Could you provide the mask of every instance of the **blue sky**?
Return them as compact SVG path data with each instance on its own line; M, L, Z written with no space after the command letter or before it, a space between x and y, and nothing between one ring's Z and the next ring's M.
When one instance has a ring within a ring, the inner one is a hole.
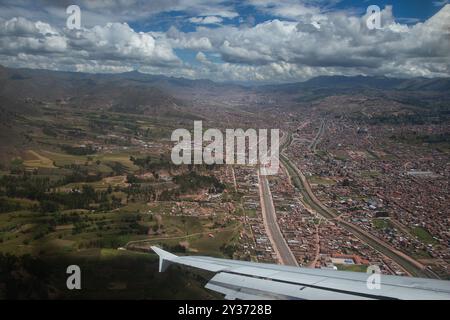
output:
M122 72L137 69L142 72L193 78L207 78L218 81L281 82L304 80L319 75L379 75L397 77L440 77L449 75L450 4L442 0L355 1L343 0L259 0L232 1L228 0L73 0L69 4L77 4L81 11L81 30L69 30L66 26L68 2L43 0L3 0L0 4L0 63L8 66L91 72ZM382 9L380 29L369 30L366 25L368 5L377 5Z

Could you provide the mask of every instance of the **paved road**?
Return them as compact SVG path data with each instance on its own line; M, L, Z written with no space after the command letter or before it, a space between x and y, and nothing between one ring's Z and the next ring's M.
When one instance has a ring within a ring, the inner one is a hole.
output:
M263 217L265 228L269 238L281 264L285 265L298 266L298 264L294 256L286 242L278 224L274 205L267 178L266 176L258 174L259 179L259 183L261 203Z
M313 141L311 143L309 147L310 150L314 152L316 151L316 148L320 138L324 131L325 123L324 119L323 121L322 119L321 122L318 132L315 137Z

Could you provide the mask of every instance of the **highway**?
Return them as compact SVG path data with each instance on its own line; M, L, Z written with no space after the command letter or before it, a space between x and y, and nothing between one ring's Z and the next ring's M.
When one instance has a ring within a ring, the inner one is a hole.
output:
M280 263L284 265L299 266L294 256L284 238L277 221L276 213L268 181L266 175L260 175L259 171L258 169L258 174L260 197L263 218L265 229Z
M316 135L314 139L311 143L309 147L310 150L314 152L316 151L317 143L318 143L320 138L324 131L325 123L325 122L326 121L322 120L317 134Z
M390 258L403 268L402 269L409 275L420 277L436 277L432 273L425 269L423 265L419 262L383 241L357 226L349 222L341 220L333 211L328 208L316 197L312 191L308 181L301 171L292 163L285 153L281 149L280 156L280 161L286 169L291 177L295 186L299 189L303 197L303 202L321 216L327 219L331 219L337 224L354 235L365 243L384 255ZM289 137L286 142L282 145L282 149L288 147L292 141ZM315 138L314 145L320 136L319 133ZM321 135L323 128L319 129Z

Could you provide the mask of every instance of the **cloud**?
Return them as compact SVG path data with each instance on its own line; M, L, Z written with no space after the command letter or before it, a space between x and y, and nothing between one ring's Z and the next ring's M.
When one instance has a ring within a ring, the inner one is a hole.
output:
M320 14L320 8L316 6L312 6L298 1L292 0L280 0L276 1L268 0L250 0L249 3L256 8L266 13L269 13L274 16L286 18L296 18L308 15L310 16Z
M146 22L151 19L154 20L160 15L175 12L182 13L191 17L202 17L215 16L215 19L224 18L229 19L237 17L239 15L229 1L223 0L150 0L98 0L58 1L38 0L34 1L20 0L3 0L0 6L0 17L7 19L13 16L20 16L32 20L41 20L60 25L64 25L67 17L66 10L67 6L76 3L81 9L82 23L84 27L92 27L98 25L103 25L109 22Z
M223 66L211 68L211 72L216 77L218 68L225 74L241 79L238 75L240 69L247 76L253 79L262 78L266 80L291 81L323 74L357 74L399 76L403 77L414 76L449 76L450 56L449 26L450 22L450 5L448 5L428 21L410 26L396 22L392 12L392 6L387 6L382 12L382 30L369 30L366 26L366 17L348 16L344 12L330 13L318 19L311 17L300 22L276 20L267 21L251 27L222 26L214 29L199 28L194 32L178 34L183 38L207 38L212 46L208 51L219 53L224 62Z
M14 55L20 52L34 53L38 54L41 53L64 52L67 48L67 41L53 28L49 24L38 21L36 22L32 22L20 17L7 20L0 19L0 51L1 53Z
M209 62L204 53L200 51L201 52L198 52L196 56L196 60L202 63L207 63Z
M222 18L215 16L207 16L205 17L193 17L188 20L191 22L197 24L220 24L223 20Z
M253 16L239 18L240 24L231 23L231 19L238 16L233 2L214 0L210 1L198 0L185 1L173 0L143 2L139 0L122 0L82 1L82 22L83 29L77 31L65 29L65 11L53 3L45 6L45 12L55 13L58 18L48 20L32 18L33 10L20 10L26 1L13 2L5 0L6 5L0 6L0 63L12 66L31 67L94 72L120 72L138 68L142 71L195 78L208 78L216 80L263 81L298 81L321 75L353 75L358 74L408 77L415 76L437 77L450 75L450 5L446 5L434 16L424 22L409 21L405 24L394 17L392 7L387 5L382 11L382 28L378 30L369 30L366 25L367 15L362 16L344 11L332 11L329 6L335 1L307 0L301 2L292 0L278 1L248 0L247 4L269 15L279 17L257 23ZM169 26L158 31L138 32L130 26L137 28L140 24L125 23L116 21L134 15L132 22L162 12L170 12L189 24L189 28ZM192 56L183 60L176 55L178 49L194 51ZM4 13L18 12L27 16L1 18ZM44 12L38 8L33 16L40 17Z
M119 68L119 64L128 68L133 65L148 65L164 67L174 67L181 64L180 59L176 56L171 47L164 39L159 39L150 33L136 32L125 23L109 23L103 26L96 26L92 28L85 28L78 30L69 30L65 28L60 30L40 21L31 21L20 17L7 20L0 19L0 62L12 63L18 66L33 66L33 62L43 66L46 60L50 68L56 67L68 70L91 70L100 72L106 70L123 70ZM27 65L25 58L31 60ZM32 54L34 59L29 59ZM87 67L82 69L82 64Z
M307 17L313 17L317 18L330 11L335 5L342 0L304 0L300 1L296 0L247 0L248 4L252 6L257 10L275 17L288 19L291 20L298 20Z
M125 23L109 23L104 26L96 26L90 29L83 29L83 31L77 32L69 38L72 48L78 48L89 53L90 58L97 59L125 60L138 62L146 64L170 64L177 63L178 59L173 52L170 46L164 42L159 42L150 33L136 32Z
M161 34L161 37L164 37L173 48L189 49L196 50L209 50L213 49L213 45L212 45L210 40L207 36L203 36L196 33L186 33L180 32L176 27L171 27L165 34Z

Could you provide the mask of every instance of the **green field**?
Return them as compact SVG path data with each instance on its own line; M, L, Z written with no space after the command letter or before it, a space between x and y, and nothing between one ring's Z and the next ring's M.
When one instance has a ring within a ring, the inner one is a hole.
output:
M425 229L421 227L415 227L411 229L411 233L414 235L421 241L428 244L436 244L437 242L429 232Z
M307 178L310 184L325 185L333 185L337 182L329 178L314 175L312 176L308 176Z
M386 219L374 219L373 218L372 223L376 229L391 229L392 227L392 225L390 221Z
M336 264L336 268L337 266L338 270L345 271L360 272L364 272L364 274L367 270L368 265L355 265L357 264L352 265Z

